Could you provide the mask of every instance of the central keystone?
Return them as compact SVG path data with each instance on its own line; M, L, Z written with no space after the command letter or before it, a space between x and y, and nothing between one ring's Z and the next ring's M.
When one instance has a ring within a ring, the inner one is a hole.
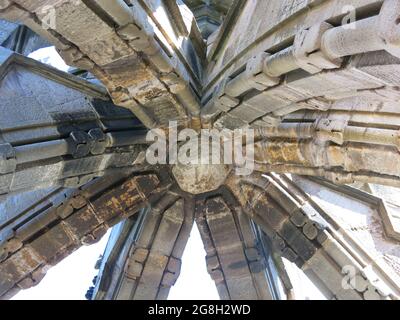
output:
M217 190L225 181L230 171L230 166L222 164L217 165L213 164L186 165L182 164L178 164L173 167L172 172L177 182L182 190L191 194L200 194Z
M222 163L222 161L216 163L212 161L212 152L220 152L220 150L210 148L210 154L207 158L199 149L198 155L192 157L188 164L180 162L172 167L172 172L177 182L182 190L194 195L201 194L217 190L222 185L223 185L231 170L231 166Z

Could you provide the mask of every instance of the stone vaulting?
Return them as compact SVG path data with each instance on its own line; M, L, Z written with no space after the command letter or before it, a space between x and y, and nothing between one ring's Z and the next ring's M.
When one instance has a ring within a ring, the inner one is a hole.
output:
M295 299L300 295L293 276L293 268L299 268L328 299L398 299L400 295L400 41L400 0L0 0L0 193L0 299L7 299L39 283L49 268L82 246L96 243L110 228L114 227L103 258L98 263L99 273L88 295L89 299L165 299L179 276L182 256L193 225L197 224L205 247L208 270L222 299ZM254 129L254 171L249 175L236 175L238 165L150 165L145 156L149 143L145 138L149 129L170 130L169 121L175 121L178 129ZM53 45L71 69L65 73L27 57L30 52Z

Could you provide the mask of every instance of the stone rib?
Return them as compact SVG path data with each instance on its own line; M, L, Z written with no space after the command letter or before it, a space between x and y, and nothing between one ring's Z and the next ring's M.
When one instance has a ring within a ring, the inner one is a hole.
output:
M32 212L31 218L12 228L12 232L1 244L1 261L0 266L1 274L0 297L7 298L15 294L21 289L25 289L35 285L42 279L48 268L54 265L83 245L88 245L98 241L106 233L107 229L138 212L142 208L149 205L152 197L156 197L163 189L157 176L153 174L134 176L125 181L121 181L110 179L101 180L77 191L65 195L62 191L59 196L47 209Z

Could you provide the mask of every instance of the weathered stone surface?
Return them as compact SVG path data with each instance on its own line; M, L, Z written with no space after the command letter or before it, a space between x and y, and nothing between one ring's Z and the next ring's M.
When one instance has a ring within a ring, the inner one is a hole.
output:
M231 169L229 165L224 165L222 161L223 154L218 162L214 164L213 163L214 158L218 151L221 152L218 148L213 149L212 145L209 151L209 155L204 154L196 141L191 146L190 143L186 146L192 150L198 147L198 154L190 155L190 160L188 164L178 160L178 163L172 167L172 172L181 189L192 194L200 194L216 190L223 184Z
M122 247L118 256L104 256L100 270L102 276L96 285L95 295L97 299L108 299L112 297L116 299L164 299L170 289L175 283L180 273L181 263L180 259L183 253L180 242L186 245L194 218L193 213L184 211L185 199L177 198L167 193L151 210L147 210L141 213L142 217L135 221L127 242L121 243ZM122 277L119 272L114 273L104 268L105 264L115 263L114 264L124 270ZM116 237L122 237L122 234L116 233ZM134 230L142 230L138 233Z
M387 219L387 210L378 203L374 197L352 188L341 188L327 182L310 180L301 177L267 176L255 175L241 181L236 178L227 181L230 188L252 218L273 241L275 250L279 250L284 257L295 263L304 270L327 297L335 297L339 299L387 299L388 293L376 294L378 290L372 289L367 291L362 295L367 285L391 288L393 294L398 291L398 275L397 258L388 259L389 263L381 259L387 256L399 256L397 236L388 234L382 238L385 229L390 223ZM374 215L374 218L356 218L360 216ZM361 265L358 257L364 256ZM348 284L345 288L343 284L347 278ZM312 199L318 199L314 205ZM300 220L299 212L303 213ZM365 255L368 251L372 256ZM350 293L353 288L356 292ZM338 219L338 215L343 217Z
M161 192L160 182L155 174L141 177L117 177L100 180L91 187L77 190L86 202L77 206L76 199L77 194L66 190L60 191L56 196L28 208L22 226L18 226L18 221L14 221L15 233L0 242L0 250L2 258L0 263L1 285L0 298L7 294L10 289L18 285L19 281L24 281L23 288L28 287L29 279L37 269L42 270L57 263L65 256L70 254L81 246L95 243L106 233L107 229L124 219L132 216L149 203L151 196ZM68 217L58 216L59 209L70 205L72 209ZM16 247L8 245L14 241L22 241L23 245ZM141 184L151 188L151 192L142 188ZM44 212L42 208L43 204L48 207ZM8 229L0 229L2 235Z
M208 271L212 278L215 282L221 297L227 299L256 299L267 300L271 299L275 296L281 296L281 292L269 284L273 279L264 272L268 258L258 245L256 247L257 236L251 226L250 220L241 212L232 210L228 205L233 206L232 200L228 194L220 194L216 193L202 203L197 204L197 210L196 221L202 237L207 254L206 258ZM273 274L277 271L271 266Z

